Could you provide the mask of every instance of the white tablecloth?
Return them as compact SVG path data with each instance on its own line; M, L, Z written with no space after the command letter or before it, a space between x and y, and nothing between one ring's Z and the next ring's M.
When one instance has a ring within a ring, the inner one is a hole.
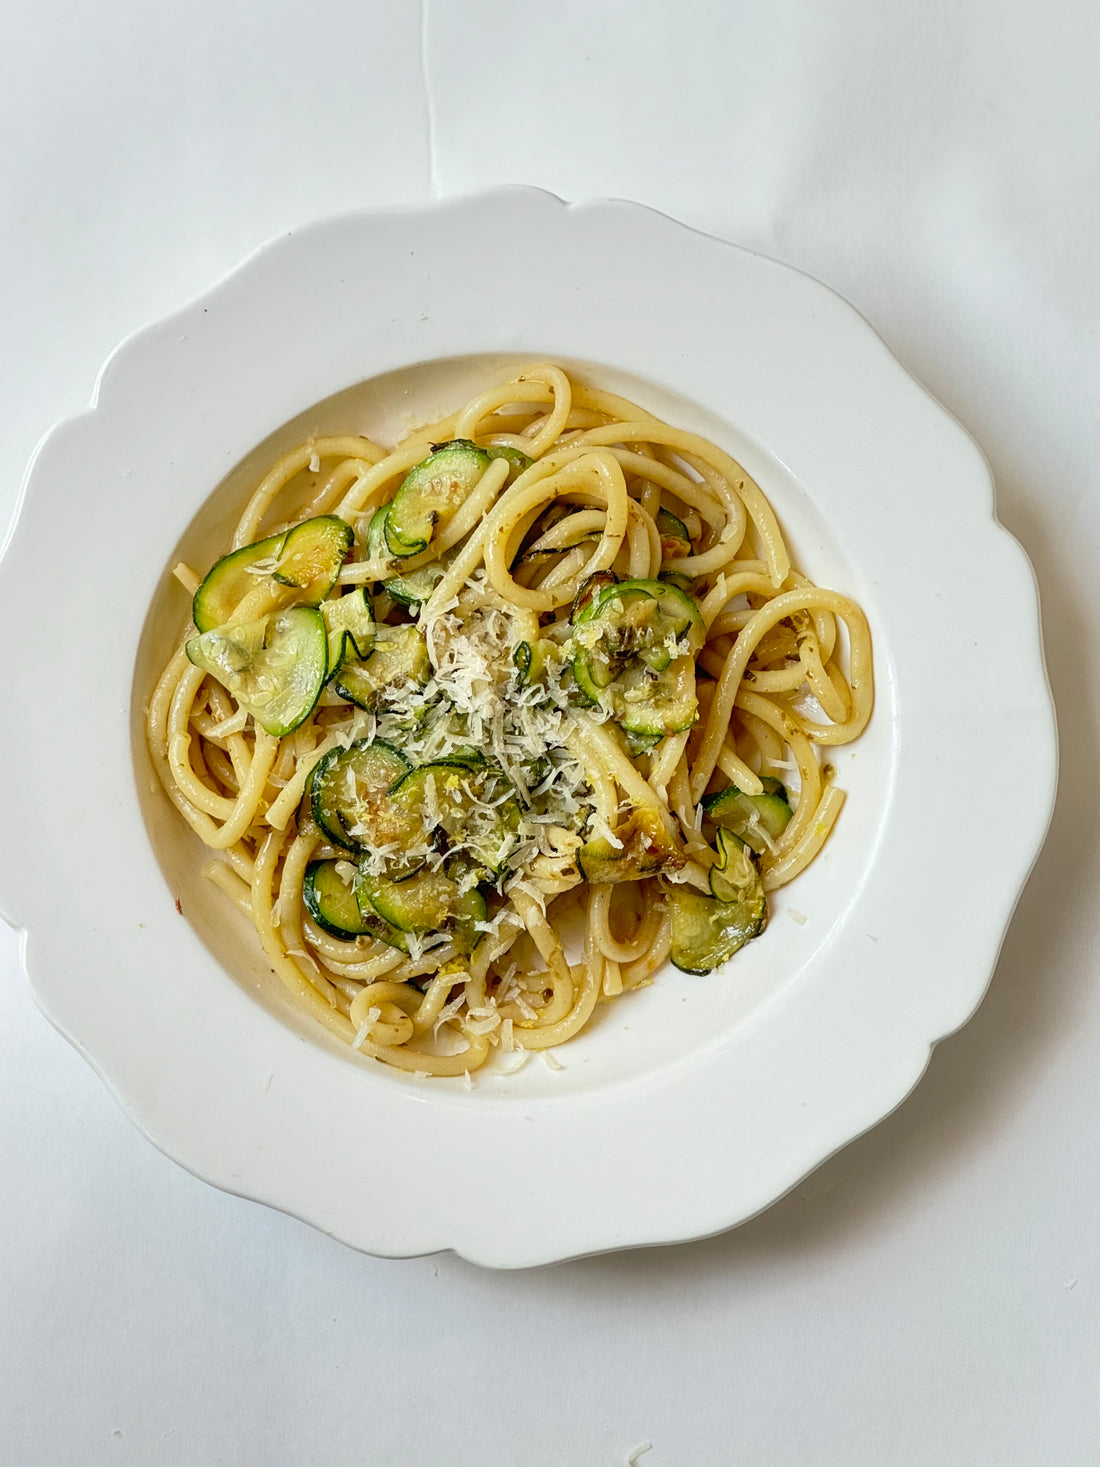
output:
M1030 552L1041 582L1049 666L1062 721L1062 790L1050 838L1011 928L990 994L974 1022L939 1048L915 1097L764 1216L719 1239L510 1276L485 1273L448 1256L398 1264L362 1257L284 1217L210 1189L160 1156L124 1118L100 1081L33 1008L12 933L0 933L0 1459L15 1464L438 1464L442 1467L611 1467L650 1441L643 1467L952 1467L1023 1467L1100 1462L1097 1373L1100 1264L1097 757L1100 331L1100 18L1088 1L668 0L566 0L542 9L485 0L290 3L9 0L1 49L0 526L12 511L23 463L50 423L85 406L99 363L122 336L188 298L268 237L318 215L520 181L573 197L628 196L806 269L846 294L983 445L997 475L999 515ZM79 597L80 516L58 532L59 585ZM64 716L64 685L43 685Z

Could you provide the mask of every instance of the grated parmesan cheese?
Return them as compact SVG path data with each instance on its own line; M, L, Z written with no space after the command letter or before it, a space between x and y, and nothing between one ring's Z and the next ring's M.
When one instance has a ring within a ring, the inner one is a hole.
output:
M521 1048L516 1048L499 1064L498 1071L501 1075L508 1076L516 1073L524 1067L529 1061L531 1052Z

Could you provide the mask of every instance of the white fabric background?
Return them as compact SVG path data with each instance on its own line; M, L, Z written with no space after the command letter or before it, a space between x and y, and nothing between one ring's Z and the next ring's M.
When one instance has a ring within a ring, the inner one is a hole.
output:
M915 1097L759 1220L707 1242L498 1277L447 1257L400 1263L363 1258L293 1221L207 1188L164 1159L127 1123L99 1080L33 1009L12 933L0 932L0 1455L12 1464L409 1464L598 1467L652 1441L644 1466L1015 1467L1100 1461L1098 1218L1098 818L1100 259L1100 21L1092 4L849 0L565 0L542 10L490 0L297 3L9 0L0 67L0 525L13 508L23 464L49 424L85 405L100 361L124 334L181 303L273 233L327 213L510 182L538 183L573 199L608 193L637 199L806 269L845 293L984 446L996 474L1000 515L1030 551L1041 581L1050 672L1060 712L1064 774L1054 826L978 1018L938 1050ZM58 542L62 592L79 600L79 511ZM948 832L972 843L980 881L981 831ZM64 681L42 683L64 717ZM7 628L4 656L19 657L18 628Z

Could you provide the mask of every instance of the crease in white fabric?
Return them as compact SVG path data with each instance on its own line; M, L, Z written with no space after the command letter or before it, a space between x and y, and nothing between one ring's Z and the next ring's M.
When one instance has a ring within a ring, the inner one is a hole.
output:
M431 197L435 199L439 197L437 158L437 130L435 100L433 95L428 61L429 51L429 0L420 0L420 36L419 57L421 80L424 94L428 155L429 188Z

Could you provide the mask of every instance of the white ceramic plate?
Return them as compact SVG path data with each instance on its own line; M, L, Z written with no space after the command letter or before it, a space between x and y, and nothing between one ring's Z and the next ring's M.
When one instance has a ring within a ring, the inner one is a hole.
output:
M625 203L566 206L548 194L513 189L467 200L322 223L273 242L197 303L127 341L103 369L91 411L54 429L36 455L0 578L0 621L17 633L5 670L11 710L0 728L0 763L9 773L0 895L8 920L25 931L26 963L42 1010L97 1068L137 1124L167 1153L214 1184L284 1209L361 1249L393 1256L450 1248L485 1265L515 1266L714 1233L764 1208L830 1153L888 1113L918 1081L933 1043L969 1017L987 985L1009 918L1045 832L1054 793L1056 750L1032 572L1018 544L995 522L990 474L975 444L894 359L854 309L809 277ZM178 551L209 560L234 516L251 466L305 430L363 430L391 439L414 417L440 415L523 359L579 365L681 425L704 431L743 459L776 505L805 571L861 600L874 633L879 697L870 732L835 761L850 798L826 855L777 900L770 929L723 974L697 979L668 970L652 988L606 1008L590 1032L560 1052L560 1072L535 1059L518 1075L461 1082L410 1080L336 1045L289 1006L234 913L197 873L199 849L154 787L141 736L141 699L186 607L165 573Z

